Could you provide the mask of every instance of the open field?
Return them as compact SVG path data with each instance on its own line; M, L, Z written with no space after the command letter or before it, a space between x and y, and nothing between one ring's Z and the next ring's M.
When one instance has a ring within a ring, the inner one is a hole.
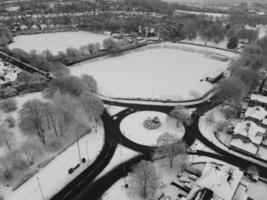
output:
M68 32L48 33L42 34L26 35L16 36L14 39L14 43L10 44L9 46L11 49L16 48L20 48L28 52L32 49L34 49L40 52L44 50L49 49L53 54L57 54L60 51L65 51L67 48L72 47L78 48L83 45L99 42L101 44L103 43L102 42L107 36L101 34L97 34L89 32L81 31L71 31L73 32Z
M209 54L217 52L217 50L205 48L193 47L189 47L198 52L191 52L188 48L186 51L178 49L168 48L157 48L147 49L119 56L106 57L97 61L90 61L79 64L71 68L71 75L81 76L83 74L90 74L97 80L100 93L109 96L116 97L139 98L150 98L154 99L158 98L163 99L183 100L194 99L203 95L210 90L213 86L204 80L210 73L227 68L229 62L225 62L208 58L207 54L203 54L203 51L207 51ZM182 46L179 44L170 44L171 47Z

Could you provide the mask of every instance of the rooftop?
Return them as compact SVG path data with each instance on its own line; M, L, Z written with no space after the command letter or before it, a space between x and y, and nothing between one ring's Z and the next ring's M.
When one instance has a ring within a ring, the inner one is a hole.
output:
M232 200L233 197L242 177L243 177L243 172L236 167L231 166L227 165L220 166L209 163L207 163L203 171L202 175L198 180L192 191L189 194L187 198L189 200L193 200L197 193L201 190L205 188L210 190L213 191L213 199L216 200Z

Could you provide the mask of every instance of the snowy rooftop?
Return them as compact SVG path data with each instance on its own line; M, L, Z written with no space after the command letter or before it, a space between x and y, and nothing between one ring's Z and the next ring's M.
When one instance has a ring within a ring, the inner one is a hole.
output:
M232 199L237 188L243 175L243 172L236 167L226 165L215 167L217 166L210 163L207 163L204 169L200 178L196 183L195 187L199 188L199 189L203 188L207 188L213 191L214 193L214 200L232 200ZM191 194L187 195L191 197ZM193 189L192 191L197 191ZM228 174L232 174L231 176Z
M251 100L260 102L264 104L267 104L267 96L265 96L257 94L252 94L250 98Z
M263 108L258 106L256 107L248 107L245 113L245 117L250 117L258 120L261 121L265 118L266 115L267 117L267 111Z
M258 149L258 147L257 147L251 143L245 143L240 139L236 138L238 139L232 139L231 143L230 144L231 146L244 151L250 153L254 155L257 153Z
M255 144L259 145L261 142L266 131L264 128L260 127L255 123L251 121L243 121L239 123L238 123L234 130L234 134L237 135L241 135L248 138Z

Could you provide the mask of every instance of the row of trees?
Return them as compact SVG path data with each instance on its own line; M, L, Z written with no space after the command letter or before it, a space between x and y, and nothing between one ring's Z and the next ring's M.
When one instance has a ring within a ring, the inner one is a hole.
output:
M8 27L0 25L0 47L3 46L4 46L13 41L13 37L9 29L8 28Z
M217 98L226 102L236 108L237 108L246 95L252 91L257 85L260 79L265 73L267 65L267 60L265 55L267 51L267 37L264 37L256 42L256 43L248 46L244 48L240 56L237 60L233 60L230 64L230 68L231 76L223 80L219 83L217 88L218 90Z

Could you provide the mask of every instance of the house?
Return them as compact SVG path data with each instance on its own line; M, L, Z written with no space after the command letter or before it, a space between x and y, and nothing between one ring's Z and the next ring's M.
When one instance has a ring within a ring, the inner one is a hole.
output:
M220 79L224 77L224 71L223 69L220 69L216 70L208 75L206 78L206 82L207 81L213 84L220 80Z
M262 106L263 108L267 108L267 96L265 96L258 94L252 94L249 99L249 105L252 106Z
M193 188L187 196L187 200L204 200L208 199L219 200L232 200L243 176L243 171L236 167L228 165L218 165L210 163L207 163L204 168L201 176L196 182Z
M230 144L230 148L231 148L244 152L248 154L256 155L266 133L266 129L257 125L254 121L245 120L237 124L235 128L234 129L234 135Z
M258 124L259 125L261 125L264 120L266 121L267 113L267 112L263 107L257 106L253 106L255 107L247 107L247 108L244 114L243 118L246 120L250 120Z

